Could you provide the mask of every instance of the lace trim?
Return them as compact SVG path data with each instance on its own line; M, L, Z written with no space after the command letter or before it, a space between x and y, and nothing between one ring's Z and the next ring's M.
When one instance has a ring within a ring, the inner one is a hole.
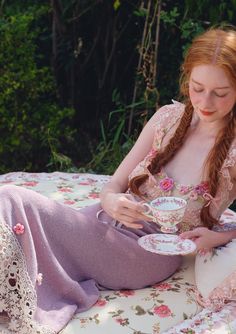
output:
M0 224L0 312L4 311L8 314L9 320L7 327L2 333L41 334L55 334L56 332L46 327L39 324L32 319L37 306L37 299L36 292L27 271L27 267L21 247L15 236L8 225L1 221Z
M227 188L229 191L232 190L233 186L233 184L231 180L231 177L229 172L229 168L234 166L236 162L236 149L235 146L232 150L231 148L226 159L225 160L221 169L221 173L224 179L226 180Z
M155 125L156 132L155 135L153 148L159 150L161 147L163 139L166 133L170 132L169 131L176 123L181 117L184 111L185 106L182 103L172 100L173 104L163 106L163 107L159 109L158 113L159 113L158 117L159 116L158 120Z
M198 290L195 291L196 297L198 302L201 306L206 307L215 311L219 311L227 302L232 301L236 301L236 271L230 275L217 287L209 294L208 298L203 298Z

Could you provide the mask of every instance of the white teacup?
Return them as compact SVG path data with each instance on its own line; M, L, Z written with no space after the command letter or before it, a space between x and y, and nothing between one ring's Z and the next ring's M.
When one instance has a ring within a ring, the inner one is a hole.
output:
M153 221L161 225L161 231L165 233L175 233L178 229L176 225L180 223L183 219L187 203L183 198L170 196L168 197L159 197L153 200L149 203L144 203L143 206L148 209L144 214Z

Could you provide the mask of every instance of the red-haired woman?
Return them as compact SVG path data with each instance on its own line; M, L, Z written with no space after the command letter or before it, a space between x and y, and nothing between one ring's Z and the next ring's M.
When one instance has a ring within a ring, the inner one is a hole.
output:
M100 287L115 289L135 289L144 287L163 280L173 274L180 265L182 257L178 255L172 256L160 255L148 252L139 246L137 242L140 236L160 232L156 223L147 220L143 203L160 196L176 196L184 198L187 202L187 208L183 221L179 226L179 232L182 238L192 238L196 244L198 251L204 251L227 243L236 237L236 230L221 232L214 229L222 213L236 197L236 141L235 137L236 119L236 36L235 30L210 29L195 39L187 52L182 68L180 88L183 98L181 102L175 102L159 109L149 121L143 130L134 146L101 192L101 203L86 208L78 211L58 203L29 190L13 186L3 186L0 190L0 309L5 311L9 317L9 327L14 334L58 333L75 313L84 311L97 302Z

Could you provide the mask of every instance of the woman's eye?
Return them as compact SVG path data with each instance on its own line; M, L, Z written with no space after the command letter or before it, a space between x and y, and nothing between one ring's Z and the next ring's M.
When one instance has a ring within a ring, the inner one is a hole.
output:
M198 89L193 87L193 90L198 93L203 92L203 89L199 89L198 87Z
M214 91L215 96L220 97L218 98L222 98L226 96L227 94L228 93L223 94L219 94L215 92Z

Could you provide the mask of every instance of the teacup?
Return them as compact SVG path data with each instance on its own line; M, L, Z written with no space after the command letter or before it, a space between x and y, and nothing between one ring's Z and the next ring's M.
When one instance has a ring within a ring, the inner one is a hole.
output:
M144 203L143 206L148 209L145 211L145 215L153 221L161 225L161 231L165 233L175 233L178 229L176 225L180 223L183 219L187 203L183 198L170 196L168 197L159 197L155 199L148 203Z

